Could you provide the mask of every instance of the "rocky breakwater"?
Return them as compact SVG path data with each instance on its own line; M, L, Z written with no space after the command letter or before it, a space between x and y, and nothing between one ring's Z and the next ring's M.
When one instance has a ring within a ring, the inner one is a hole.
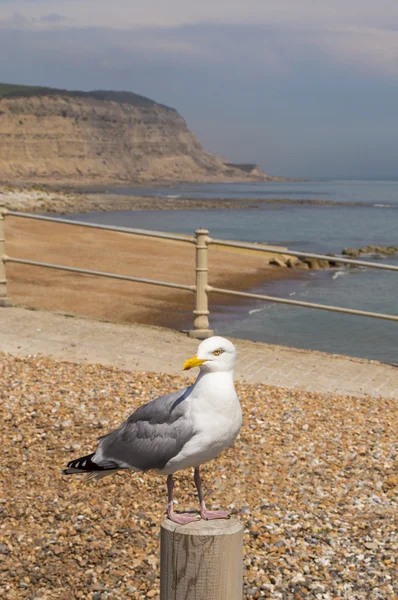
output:
M390 256L398 253L398 246L383 246L370 245L358 249L352 248L347 248L343 249L342 254L349 258L358 258L364 255L379 257Z
M310 269L315 270L322 270L332 268L338 268L342 266L348 268L356 266L339 262L339 257L333 254L328 255L330 258L321 259L309 257L300 258L296 256L285 255L281 254L271 258L269 262L270 265L282 268L289 268L306 270ZM356 259L365 256L371 256L374 258L382 258L388 256L394 255L398 253L398 246L382 246L371 245L357 249L351 248L346 248L342 250L342 256L346 258Z
M330 259L321 259L308 257L300 258L296 256L285 255L281 255L272 258L269 264L275 266L283 268L288 268L306 270L310 269L315 270L320 270L339 267L341 263L338 262L337 258L332 254Z

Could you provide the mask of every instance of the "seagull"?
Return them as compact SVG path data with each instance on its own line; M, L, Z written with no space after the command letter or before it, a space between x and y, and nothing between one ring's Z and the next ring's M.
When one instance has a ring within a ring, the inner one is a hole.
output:
M125 470L146 472L152 470L167 476L168 505L167 514L170 520L183 525L202 518L206 520L228 518L230 513L222 510L212 511L208 510L205 503L201 483L200 466L215 458L235 441L242 424L241 406L234 387L233 374L237 351L232 343L223 337L213 336L201 342L196 355L185 362L183 366L184 371L198 366L200 371L193 385L167 395L161 396L137 409L119 428L100 438L95 452L69 462L62 474L88 473L89 478L99 479L120 470ZM180 470L194 467L194 480L198 494L200 516L189 513L175 513L173 505L173 474Z

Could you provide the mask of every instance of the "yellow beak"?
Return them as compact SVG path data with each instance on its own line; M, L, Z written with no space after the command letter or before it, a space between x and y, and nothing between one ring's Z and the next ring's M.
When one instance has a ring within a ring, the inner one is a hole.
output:
M183 366L183 370L188 370L195 367L198 367L207 361L200 359L196 356L195 356L191 358L187 360L186 360Z

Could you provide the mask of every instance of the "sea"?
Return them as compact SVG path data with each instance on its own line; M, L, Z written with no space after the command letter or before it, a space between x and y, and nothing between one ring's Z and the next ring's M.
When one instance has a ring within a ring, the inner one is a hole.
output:
M220 199L246 199L251 201L247 207L234 209L217 208L164 211L124 211L73 215L74 219L98 223L190 234L199 227L208 228L211 236L225 239L281 245L297 251L341 254L344 247L357 248L371 245L398 246L398 181L291 181L270 183L181 184L161 187L106 188L100 191L114 194L152 196L169 198L206 199L210 202ZM328 312L267 302L249 300L238 306L211 306L210 324L217 334L293 347L366 358L398 365L398 322ZM252 291L268 295L388 314L398 315L398 273L361 267L357 268L303 272L299 279L262 282ZM398 265L398 254L384 258L364 256L364 260ZM255 204L259 198L270 202Z

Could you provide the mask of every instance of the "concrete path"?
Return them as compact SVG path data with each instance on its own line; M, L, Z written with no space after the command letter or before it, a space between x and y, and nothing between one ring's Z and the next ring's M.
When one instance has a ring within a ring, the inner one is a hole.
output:
M197 342L183 334L162 328L139 325L128 325L105 322L43 311L14 308L0 308L0 350L16 355L40 354L60 360L111 365L134 371L154 371L181 375L182 363L196 352ZM311 391L360 396L367 395L398 399L398 367L360 359L239 340L234 340L238 349L237 377L251 383L259 383Z

